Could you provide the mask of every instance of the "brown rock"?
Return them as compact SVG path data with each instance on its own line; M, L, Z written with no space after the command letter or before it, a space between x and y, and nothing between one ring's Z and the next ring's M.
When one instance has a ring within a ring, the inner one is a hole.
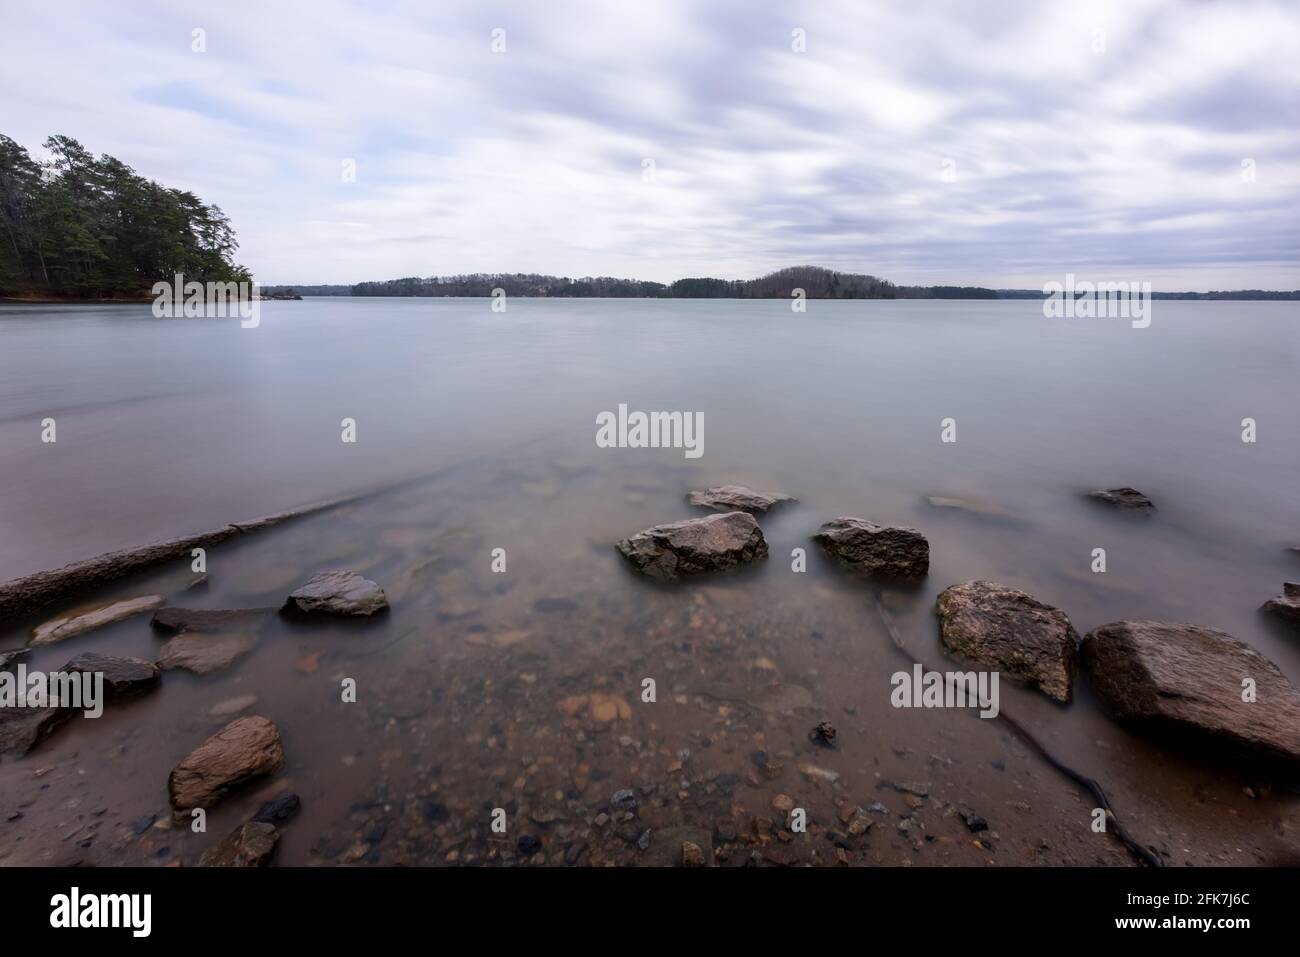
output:
M199 675L208 675L225 669L251 650L256 644L256 636L249 634L224 634L201 632L192 633L186 632L171 639L162 647L158 664L164 670L187 670Z
M1064 612L1036 600L1019 590L991 582L972 581L950 587L940 594L937 604L943 644L953 653L982 665L1015 675L1058 701L1070 702L1076 665L1078 636Z
M1300 764L1300 693L1270 660L1226 633L1193 625L1138 620L1114 622L1095 629L1084 638L1081 654L1093 686L1110 712L1117 718L1145 729L1175 729L1283 762ZM1244 679L1254 681L1254 701L1243 701Z
M172 805L177 811L212 806L238 786L254 779L280 770L284 763L284 753L280 733L272 722L262 716L247 716L232 721L183 759L173 770L169 778L169 792Z
M229 834L219 843L205 852L200 859L199 867L252 867L265 866L269 861L279 840L279 831L270 823L250 822L242 825Z
M681 846L681 862L683 866L690 867L702 867L706 866L706 861L704 853L700 846L690 841L684 841Z

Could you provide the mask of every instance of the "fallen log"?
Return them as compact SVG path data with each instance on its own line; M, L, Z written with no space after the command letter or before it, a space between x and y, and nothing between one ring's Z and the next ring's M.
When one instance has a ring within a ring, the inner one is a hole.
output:
M11 619L34 613L54 602L97 589L121 579L167 562L189 558L193 548L207 548L240 536L257 532L293 519L321 512L376 493L366 492L325 501L297 509L238 523L229 524L218 529L108 553L52 570L35 573L0 585L0 619Z

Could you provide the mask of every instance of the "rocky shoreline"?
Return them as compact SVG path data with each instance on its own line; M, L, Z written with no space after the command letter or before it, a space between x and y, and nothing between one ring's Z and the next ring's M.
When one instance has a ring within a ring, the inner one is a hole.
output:
M1172 730L1196 738L1231 756L1252 755L1289 774L1300 765L1300 695L1269 660L1225 633L1177 622L1118 621L1093 629L1081 641L1065 613L1016 589L983 580L955 583L940 594L936 607L940 641L955 659L1012 676L1062 706L1070 704L1077 675L1083 673L1109 713L1135 731L1161 739ZM176 669L202 676L220 673L259 647L258 632L278 616L310 629L313 621L367 620L388 615L392 600L383 587L354 570L322 572L283 594L282 606L212 610L170 605L159 595L142 595L65 612L35 627L30 644L39 647L87 634L98 627L150 612L152 629L167 638L156 661L85 653L67 662L66 671L102 671L117 703L147 697ZM686 496L689 504L713 510L713 514L648 527L616 543L630 567L671 589L691 580L769 559L769 545L755 515L794 499L787 495L756 493L742 486L720 486ZM222 728L198 743L168 776L168 793L178 823L194 810L211 808L258 779L272 778L285 767L285 745L275 721L261 714L238 715L256 702L232 707ZM645 828L637 792L614 792L597 828L620 834L628 853L654 863L695 866L719 863L753 841L762 856L772 842L785 843L785 819L796 805L783 793L772 800L779 817L745 835L732 828ZM881 586L904 588L929 574L930 544L921 531L845 516L828 521L810 537L850 575ZM271 863L283 826L292 816L259 810L203 852L201 864L223 866ZM630 689L609 688L562 696L554 707L563 720L577 728L617 726L631 719ZM73 715L52 709L47 713L0 714L0 753L22 756L38 747ZM830 840L824 862L844 862L879 819L870 804L842 805L838 827L816 829ZM535 834L514 841L513 861L544 855L549 864L617 861L588 844L583 851L566 850L558 862ZM801 778L834 786L839 774L809 759L794 762ZM787 687L776 686L771 714L793 714L807 703ZM836 749L836 730L826 721L801 731L817 748ZM755 781L784 775L783 760L766 753L754 759ZM974 836L988 830L987 820L968 806L954 804L954 813ZM1265 605L1286 620L1298 586L1288 582L1283 597ZM907 783L894 789L908 801L926 802L928 787ZM119 580L138 570L136 553L125 552L121 573L102 580ZM544 831L560 820L534 808L526 818ZM4 667L22 658L25 648L2 652ZM507 648L515 640L498 634L485 646ZM1255 699L1242 698L1242 676L1253 681ZM3 586L0 595L28 596L30 589ZM536 614L566 613L559 604L536 609ZM436 829L446 816L435 809L427 819ZM299 808L298 794L277 798Z

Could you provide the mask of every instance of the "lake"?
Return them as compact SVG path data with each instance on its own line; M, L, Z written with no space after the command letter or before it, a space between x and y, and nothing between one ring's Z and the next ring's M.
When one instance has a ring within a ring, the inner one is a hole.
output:
M162 593L171 605L223 608L273 606L319 569L351 568L385 586L394 607L379 621L318 626L271 618L252 651L219 675L167 672L157 693L63 728L26 758L0 762L0 813L8 822L0 863L187 864L274 794L298 793L303 813L284 829L277 860L292 864L623 863L666 860L685 839L709 841L724 861L956 864L1133 863L1119 842L1089 830L1091 800L999 725L960 711L894 710L889 677L900 665L867 586L846 575L808 540L822 522L845 514L923 531L932 559L924 586L883 596L913 656L945 668L933 607L940 590L971 578L1004 582L1066 611L1079 634L1118 618L1181 620L1224 630L1256 648L1300 684L1300 642L1257 610L1300 572L1300 427L1300 327L1294 302L1155 302L1149 329L1110 319L1046 319L1037 301L811 301L800 315L786 301L522 299L495 313L488 300L327 298L263 303L257 329L229 320L155 320L147 306L0 306L0 580L361 490L389 490L210 550L207 585L192 590L188 562L116 585L97 598ZM1071 765L1102 782L1125 826L1176 864L1272 863L1291 852L1300 802L1193 753L1135 736L1107 718L1082 678L1068 707L1003 680L1002 706ZM758 517L772 555L755 566L663 587L633 573L613 543L648 526L704 514L684 502L687 491L725 483L792 494L799 502ZM283 732L286 769L213 808L205 835L168 820L167 772L226 720L219 707L243 696ZM596 416L619 408L691 412L703 422L701 456L676 448L598 448ZM28 667L54 669L82 650L156 658L162 641L139 616L33 652ZM1157 502L1151 518L1116 513L1083 498L1088 489L1135 485ZM806 810L820 837L769 838L785 795ZM869 834L836 844L848 808L876 805ZM7 623L0 649L18 645L55 607L33 620ZM822 719L837 726L836 748L817 748L807 734ZM967 807L989 821L980 835L961 824ZM492 808L506 810L507 834L490 830ZM791 571L793 548L807 548L807 572ZM1106 549L1107 572L1091 572L1095 548ZM344 679L356 681L356 703L339 700ZM929 496L962 500L969 508L936 508ZM56 420L57 442L41 442L44 419ZM1242 442L1244 418L1256 420L1257 442ZM654 703L641 700L646 677L658 687Z

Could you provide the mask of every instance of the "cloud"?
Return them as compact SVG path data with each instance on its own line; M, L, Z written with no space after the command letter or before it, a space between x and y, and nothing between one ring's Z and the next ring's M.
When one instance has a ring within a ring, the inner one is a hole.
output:
M811 262L908 281L1035 286L1066 271L1150 279L1160 288L1300 287L1300 16L1292 2L854 3L450 3L190 3L139 2L127 6L59 1L9 8L0 42L3 131L32 148L56 131L224 207L238 229L241 259L265 282L325 282L491 270L623 275L665 280L688 275L751 276L782 265ZM506 52L492 53L492 30L505 29ZM195 29L203 29L207 52L191 51ZM791 49L794 30L803 30L806 52ZM341 176L345 159L355 162L355 183Z

